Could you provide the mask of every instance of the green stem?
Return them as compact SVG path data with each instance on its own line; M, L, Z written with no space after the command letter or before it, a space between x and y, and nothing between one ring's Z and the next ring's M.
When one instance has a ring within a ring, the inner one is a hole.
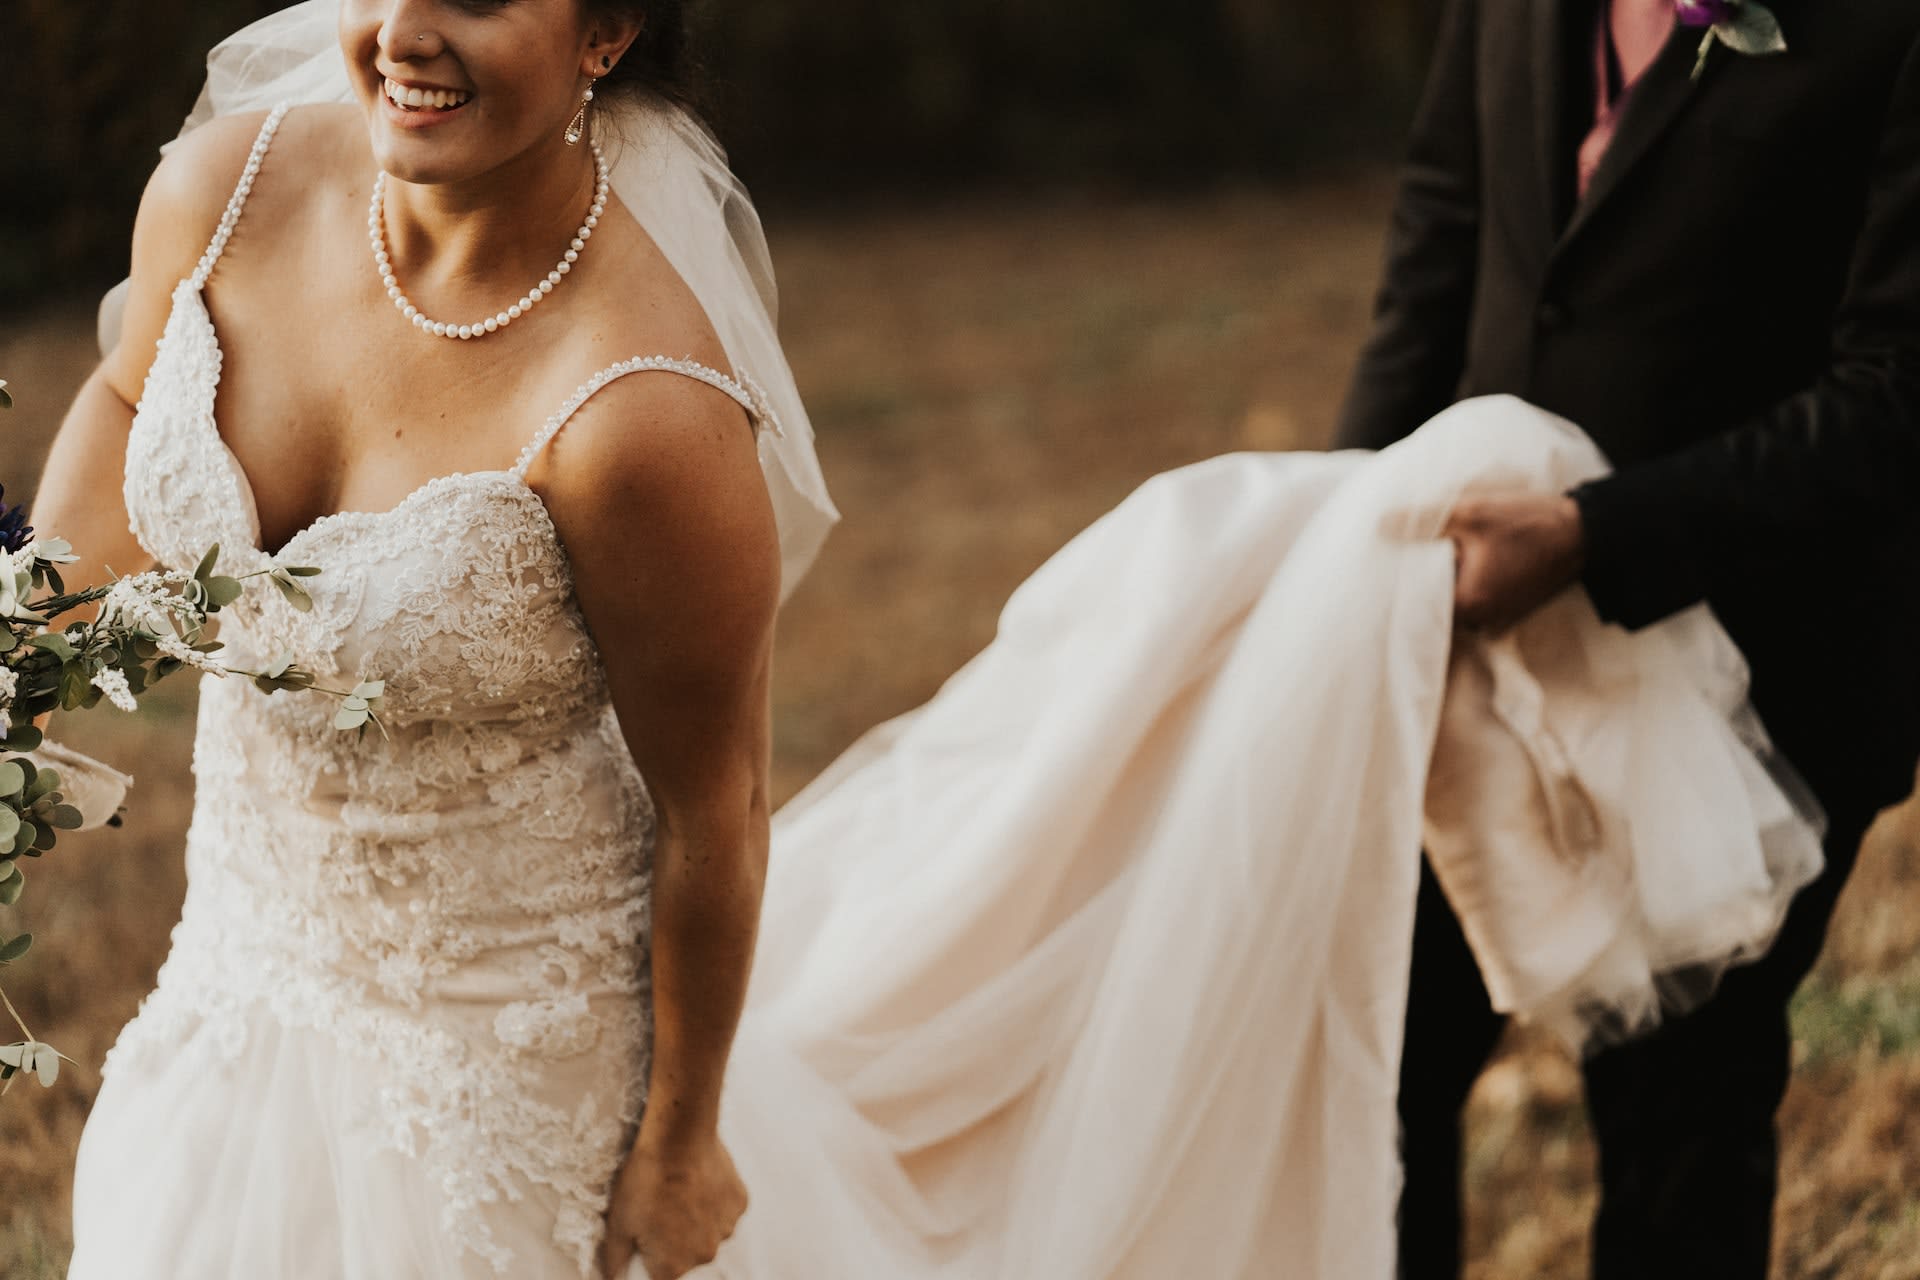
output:
M4 988L0 988L0 1002L4 1002L6 1008L19 1026L28 1041L33 1041L37 1039L25 1023L23 1018L4 992Z
M351 691L343 691L313 684L304 687L302 691L319 693L338 698L343 700L356 695ZM225 668L232 675L251 679L260 678L276 678L268 676L263 672L255 672L232 668ZM368 719L380 731L383 738L390 739L377 713L368 711Z
M1712 49L1718 38L1716 29L1710 28L1704 36L1699 50L1698 57L1690 78L1697 83L1704 72Z
M48 597L42 600L28 603L28 609L48 619L104 598L110 587L92 587L79 592L74 592Z

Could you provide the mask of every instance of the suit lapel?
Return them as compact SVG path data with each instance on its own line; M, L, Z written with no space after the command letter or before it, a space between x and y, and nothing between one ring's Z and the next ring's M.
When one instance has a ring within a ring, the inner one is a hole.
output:
M1658 56L1628 94L1613 138L1590 183L1559 239L1559 248L1564 248L1616 191L1625 176L1670 127L1713 74L1715 63L1725 59L1712 59L1698 85L1692 78L1702 31L1676 25Z
M1595 17L1593 5L1579 0L1531 0L1529 7L1533 16L1532 64L1535 138L1540 199L1550 238L1557 238L1567 223L1572 204L1575 139L1570 129L1576 80L1570 82L1569 73L1581 48L1589 51Z

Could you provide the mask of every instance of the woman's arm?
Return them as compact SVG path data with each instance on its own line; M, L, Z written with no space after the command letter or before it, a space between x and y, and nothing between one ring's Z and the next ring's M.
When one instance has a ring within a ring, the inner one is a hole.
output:
M622 1274L636 1248L655 1280L669 1280L710 1259L745 1207L745 1193L717 1136L721 1087L751 968L768 847L769 673L780 572L777 531L749 428L737 406L711 389L671 376L642 374L609 388L554 444L543 479L549 505L573 566L577 598L604 662L613 702L656 809L652 946L654 1045L647 1107L635 1146L615 1190L602 1262L611 1277Z
M39 536L66 538L81 558L63 574L74 586L103 582L108 568L122 575L150 567L150 558L131 533L122 493L128 437L147 371L169 315L173 288L192 271L215 228L263 117L250 115L217 121L200 130L163 159L146 187L134 229L130 283L118 342L83 385L54 439L36 494L32 521Z

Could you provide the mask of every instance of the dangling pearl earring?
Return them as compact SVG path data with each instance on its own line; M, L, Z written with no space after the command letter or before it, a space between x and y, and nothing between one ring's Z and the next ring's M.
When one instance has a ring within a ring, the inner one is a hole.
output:
M591 81L584 92L580 108L565 130L564 138L567 145L577 145L587 131L587 118L588 108L593 99L593 89Z

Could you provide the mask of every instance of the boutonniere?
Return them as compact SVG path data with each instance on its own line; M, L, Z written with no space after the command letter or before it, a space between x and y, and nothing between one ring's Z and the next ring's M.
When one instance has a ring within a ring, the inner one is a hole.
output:
M1706 29L1692 75L1696 81L1703 72L1714 45L1720 43L1741 54L1759 56L1786 52L1788 47L1778 20L1769 8L1755 0L1674 0L1678 20L1682 26Z

